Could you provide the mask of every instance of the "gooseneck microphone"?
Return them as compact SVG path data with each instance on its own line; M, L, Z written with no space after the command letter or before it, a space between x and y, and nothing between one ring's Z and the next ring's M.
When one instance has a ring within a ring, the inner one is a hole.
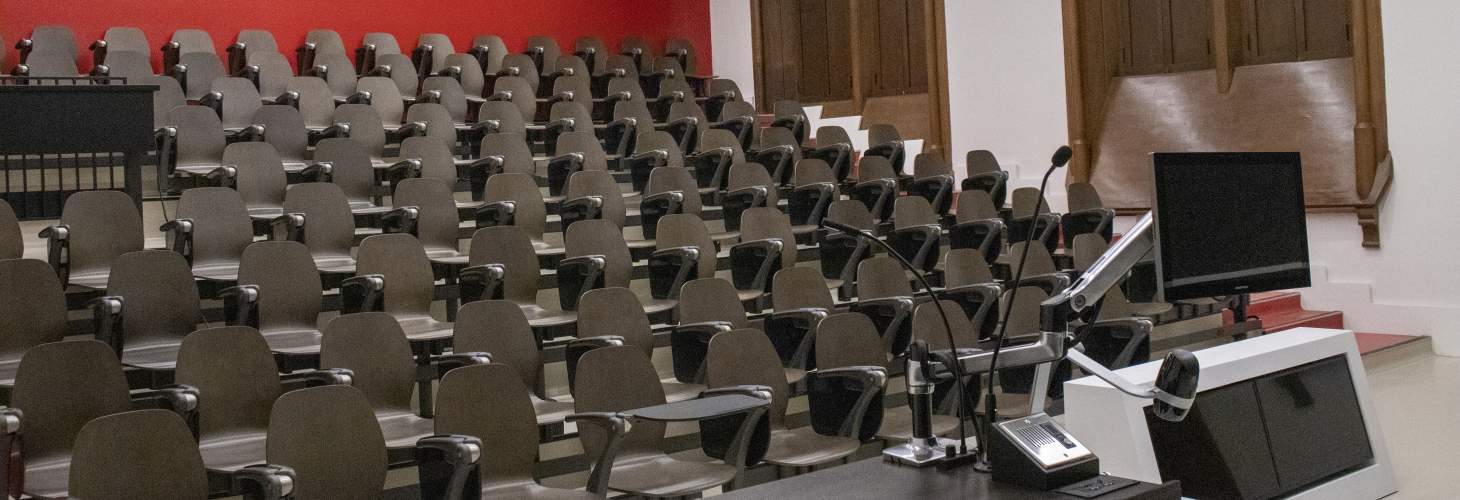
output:
M820 226L855 237L864 239L882 248L906 270L913 274L921 286L932 295L933 291L922 271L916 268L887 243L867 231L832 220L828 218L823 218ZM943 324L949 346L956 361L949 364L961 398L966 398L968 394L961 363L956 362L958 347L952 331L951 324L939 298L933 294L933 303ZM958 455L968 455L967 440L968 436L965 424L964 405L960 400L957 406L957 414L959 433L959 444ZM982 447L982 437L979 443Z
M1062 146L1052 155L1051 165L1043 176L1039 189L1035 208L1030 216L1029 232L1011 283L1013 287L1000 318L1007 318L1011 311L1018 293L1030 246L1036 244L1035 240L1038 230L1037 218L1044 206L1044 195L1050 178L1054 171L1065 166L1073 156L1073 150L1068 146ZM985 395L987 418L986 425L992 426L997 423L997 404L992 375ZM990 367L998 367L998 357L1004 346L1008 322L1004 320L994 338L994 349L991 355ZM980 465L986 468L988 463L988 446L984 443L980 443L981 457ZM982 434L987 436L990 431L986 431Z

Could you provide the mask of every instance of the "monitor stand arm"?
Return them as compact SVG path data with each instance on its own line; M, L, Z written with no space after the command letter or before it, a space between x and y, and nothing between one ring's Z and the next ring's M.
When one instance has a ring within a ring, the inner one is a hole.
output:
M1088 324L1093 318L1093 313L1098 311L1098 307L1092 307L1099 303L1108 291L1119 284L1129 271L1153 249L1155 242L1153 215L1149 212L1136 221L1136 225L1098 259L1067 288L1051 297L1041 304L1041 330L1047 332L1065 332L1071 320L1078 317Z

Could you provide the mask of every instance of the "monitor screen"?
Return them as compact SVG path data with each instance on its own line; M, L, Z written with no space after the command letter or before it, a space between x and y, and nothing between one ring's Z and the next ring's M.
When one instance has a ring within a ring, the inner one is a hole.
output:
M1164 300L1168 301L1306 287L1310 285L1310 277L1302 174L1299 153L1154 153L1155 174L1156 269Z

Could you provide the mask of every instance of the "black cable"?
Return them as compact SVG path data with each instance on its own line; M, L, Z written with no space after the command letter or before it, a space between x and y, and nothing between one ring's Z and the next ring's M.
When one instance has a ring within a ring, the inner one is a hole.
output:
M1008 316L1011 312L1018 293L1030 246L1034 245L1038 227L1037 221L1041 210L1044 206L1044 195L1048 181L1053 172L1061 166L1060 162L1056 161L1046 172L1041 182L1035 208L1030 218L1029 233L1012 282L1013 288L1001 316L1002 322L994 340L994 348L990 361L990 378L986 394L986 412L988 416L987 425L991 426L997 424L997 406L994 388L994 379L993 375L999 371L997 362L1005 341L1008 322ZM983 443L979 443L985 464L988 458L988 447Z
M958 351L951 324L938 296L934 294L923 273L902 256L891 246L867 231L824 218L821 225L841 232L851 234L870 241L882 248L901 265L912 273L922 287L932 296L934 305L945 328L945 332L954 361L951 367L958 389L960 400L957 405L956 414L958 421L960 437L959 455L967 454L967 431L966 431L963 399L969 396L961 367L961 363L957 362Z

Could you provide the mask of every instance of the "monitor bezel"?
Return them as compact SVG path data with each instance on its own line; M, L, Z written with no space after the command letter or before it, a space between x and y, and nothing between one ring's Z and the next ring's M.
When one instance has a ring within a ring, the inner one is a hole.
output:
M1213 284L1189 285L1177 288L1184 291L1173 298L1167 292L1162 239L1161 200L1170 194L1163 192L1162 174L1164 169L1191 166L1205 166L1225 164L1254 165L1280 165L1294 169L1299 185L1304 186L1300 152L1159 152L1151 153L1153 190L1152 208L1156 283L1157 298L1161 301L1179 300L1253 293L1306 287L1311 286L1311 254L1307 237L1306 205L1302 195L1296 201L1299 212L1305 215L1299 220L1304 235L1298 242L1304 255L1308 256L1302 271L1303 278L1284 283L1280 286L1250 286L1235 287L1218 282Z

